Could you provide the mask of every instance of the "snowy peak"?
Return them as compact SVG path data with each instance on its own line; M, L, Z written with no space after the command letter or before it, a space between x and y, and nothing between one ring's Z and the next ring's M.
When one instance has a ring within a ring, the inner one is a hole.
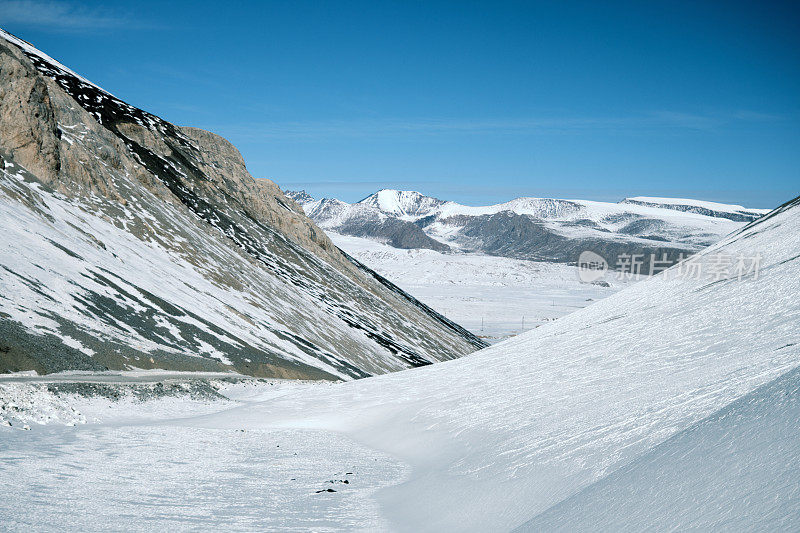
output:
M304 190L299 191L285 191L285 195L298 203L302 205L308 203L315 201L315 198L309 194Z
M382 189L357 203L373 207L385 213L397 216L403 218L405 217L416 218L427 216L431 214L439 207L445 203L444 201L434 198L426 196L416 191L404 191L389 189Z
M442 217L460 215L474 216L489 215L504 212L509 212L521 215L526 215L544 219L555 219L564 218L578 212L586 207L575 201L549 198L520 197L507 202L485 206L468 206L449 201L441 207L441 213Z

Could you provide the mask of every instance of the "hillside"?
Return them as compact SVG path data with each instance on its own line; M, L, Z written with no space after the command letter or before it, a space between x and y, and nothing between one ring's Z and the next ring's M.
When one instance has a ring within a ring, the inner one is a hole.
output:
M202 130L178 126L125 103L18 38L0 31L0 222L5 232L0 262L0 372L159 368L177 370L234 371L252 375L318 379L357 378L458 357L482 347L484 343L340 251L272 181L252 179L239 152L223 138Z

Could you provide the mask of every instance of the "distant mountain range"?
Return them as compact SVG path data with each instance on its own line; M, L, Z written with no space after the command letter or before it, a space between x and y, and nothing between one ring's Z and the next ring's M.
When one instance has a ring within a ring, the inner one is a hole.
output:
M719 240L724 236L765 214L769 210L745 208L741 206L685 199L642 197L626 198L618 203L540 198L518 198L502 204L472 207L427 196L418 192L383 189L353 204L331 198L315 199L304 191L287 191L288 195L301 205L308 216L324 229L345 235L370 238L398 248L425 248L440 251L458 251L553 262L574 263L582 251L591 250L603 256L613 265L617 257L623 254L643 254L646 269L650 253L676 261L681 254L690 255Z

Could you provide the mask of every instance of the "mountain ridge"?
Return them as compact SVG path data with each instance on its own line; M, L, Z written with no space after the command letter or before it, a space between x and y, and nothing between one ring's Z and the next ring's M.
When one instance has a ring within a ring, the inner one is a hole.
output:
M28 43L0 30L0 211L11 245L0 257L0 325L10 342L0 347L0 370L60 371L81 368L102 369L147 368L221 370L276 377L353 378L427 364L471 352L486 344L347 257L273 182L252 179L237 149L219 136L196 128L180 127L130 105L79 76ZM157 268L163 274L158 279L148 275Z
M587 249L602 254L612 265L614 257L626 254L642 254L645 258L645 270L649 265L649 255L665 256L673 262L684 256L693 254L768 211L760 209L750 209L740 206L692 200L639 197L627 198L615 203L581 200L523 197L487 206L469 206L426 196L419 192L383 189L353 204L326 198L318 201L306 192L287 191L288 196L296 196L305 212L323 228L345 235L373 238L399 248L426 248L489 254L513 258L576 263L581 252ZM417 235L420 230L432 240L419 239L386 239L383 232L372 229L385 224L392 219L398 230Z

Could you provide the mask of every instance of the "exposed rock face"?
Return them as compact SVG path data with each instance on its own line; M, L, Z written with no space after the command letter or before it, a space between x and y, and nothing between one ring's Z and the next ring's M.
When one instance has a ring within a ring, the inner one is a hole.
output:
M641 256L640 272L644 274L650 272L651 256L660 261L667 261L672 264L700 249L685 245L673 246L662 242L656 237L634 243L625 240L599 239L594 237L566 236L555 231L542 221L530 216L505 211L495 214L469 217L461 216L445 219L442 223L461 228L460 239L464 247L492 255L551 262L571 262L576 260L584 250L590 250L611 261L610 267L615 268L616 258L623 254L635 253ZM618 231L623 234L643 235L651 225L658 225L658 221L637 220ZM593 221L578 221L576 226L597 230ZM638 226L635 231L630 225Z
M252 179L239 152L221 137L199 129L179 127L121 101L19 39L0 31L0 218L11 245L0 254L0 339L0 371L32 369L39 371L133 367L197 370L229 369L249 374L281 377L354 378L461 356L485 345L481 341L393 286L340 251L272 181Z
M20 51L2 46L0 52L0 143L9 155L24 164L43 179L52 182L59 171L59 145L52 103L49 94L48 85L35 71L31 71L20 59Z
M382 241L396 248L405 249L429 249L439 251L450 251L449 246L430 237L418 226L411 222L390 218L376 220L362 219L350 220L345 228L345 234L360 237L367 237Z

